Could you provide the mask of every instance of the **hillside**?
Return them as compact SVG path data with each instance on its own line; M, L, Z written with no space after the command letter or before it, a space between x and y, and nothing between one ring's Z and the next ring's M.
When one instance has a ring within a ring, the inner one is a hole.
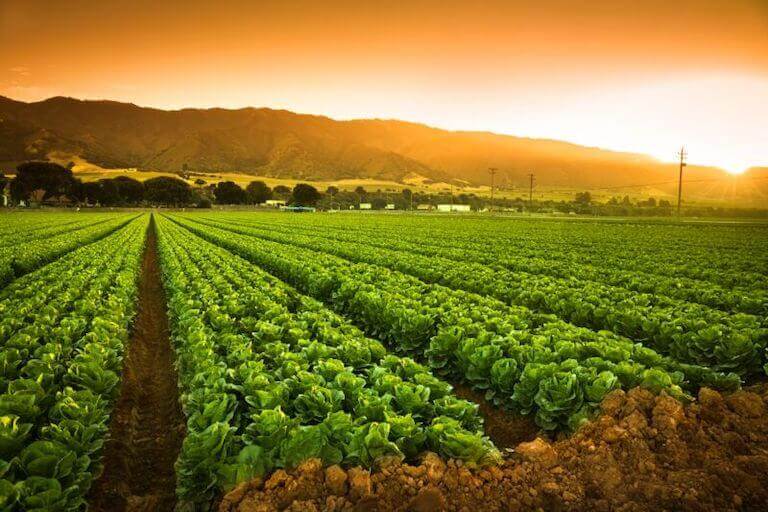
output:
M60 97L27 104L0 96L0 165L32 158L45 158L52 152L71 154L105 168L132 168L176 172L186 164L190 170L209 172L237 172L246 174L317 181L362 178L400 182L413 174L435 181L462 181L477 185L489 184L488 167L499 168L496 184L508 188L525 188L528 173L534 170L539 187L614 191L617 196L631 191L669 195L676 189L677 168L672 164L663 164L648 156L586 147L559 141L523 138L482 132L453 132L413 123L391 120L339 121L324 117L263 108L227 109L190 109L167 111L110 101L84 101ZM768 196L768 182L765 169L755 169L737 178L715 168L691 166L686 169L686 192L697 199L734 201L760 205Z

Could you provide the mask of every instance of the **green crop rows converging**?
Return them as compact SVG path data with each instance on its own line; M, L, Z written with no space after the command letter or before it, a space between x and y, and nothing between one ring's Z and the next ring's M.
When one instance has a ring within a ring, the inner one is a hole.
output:
M502 456L484 432L478 405L456 397L452 383L472 387L495 406L532 418L543 430L572 432L598 414L600 401L611 391L639 386L688 401L704 386L729 391L764 375L768 365L768 227L759 224L729 225L637 221L589 222L569 220L395 215L295 215L259 212L180 212L159 214L121 213L16 213L0 217L0 511L82 510L88 490L103 465L101 454L116 397L136 301L147 229L154 229L178 375L179 398L188 428L176 465L178 498L191 509L204 509L237 483L315 458L329 464L373 466L382 456L415 462L426 450L473 465L497 464Z
M426 449L481 465L498 461L498 452L482 434L477 405L453 397L450 385L433 376L428 369L410 359L389 354L381 343L365 337L362 332L314 300L300 294L248 262L205 241L164 219L158 221L163 277L168 290L174 343L178 359L184 412L188 419L188 431L178 463L178 495L185 500L206 503L218 492L254 475L261 475L277 467L293 467L307 458L319 457L327 464L341 463L369 465L384 455L412 459Z
M95 239L99 240L74 250L52 263L13 281L0 294L0 465L0 507L4 510L81 510L93 478L101 471L99 456L107 432L112 405L117 394L123 354L134 306L141 251L149 215L105 218L98 228L84 228L88 235L73 237L81 244ZM63 245L56 245L55 251L65 250Z

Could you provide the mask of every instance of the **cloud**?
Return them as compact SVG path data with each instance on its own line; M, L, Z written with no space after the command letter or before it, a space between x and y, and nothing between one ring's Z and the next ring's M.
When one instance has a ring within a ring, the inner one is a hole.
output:
M10 72L23 77L27 77L31 75L30 69L28 67L24 66L15 66L10 68L9 69Z

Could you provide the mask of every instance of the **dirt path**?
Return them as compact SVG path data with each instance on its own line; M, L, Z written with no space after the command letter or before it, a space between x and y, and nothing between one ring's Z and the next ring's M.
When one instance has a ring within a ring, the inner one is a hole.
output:
M110 439L106 445L104 455L104 474L95 482L90 495L90 510L95 512L146 511L160 512L172 511L175 505L175 479L174 466L184 435L184 420L178 400L177 377L173 365L174 357L170 343L165 294L161 283L154 218L149 226L140 282L137 312L124 363L120 395L114 410L110 427Z

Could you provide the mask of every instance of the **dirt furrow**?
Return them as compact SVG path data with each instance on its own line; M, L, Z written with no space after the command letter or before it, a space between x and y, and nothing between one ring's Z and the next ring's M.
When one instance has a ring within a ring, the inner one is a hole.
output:
M486 400L483 394L474 390L469 386L452 382L454 386L454 394L458 397L478 404L480 413L484 420L483 430L486 434L500 450L511 449L515 447L520 443L534 440L538 435L545 435L535 423L531 416L525 416L499 408Z
M173 365L174 357L170 343L165 294L161 281L154 218L149 225L140 281L137 312L124 363L120 395L113 412L109 438L104 451L104 472L94 484L89 498L90 510L98 512L145 511L161 512L172 511L175 505L175 481L174 464L182 444L185 428L184 418L178 400L177 375Z

